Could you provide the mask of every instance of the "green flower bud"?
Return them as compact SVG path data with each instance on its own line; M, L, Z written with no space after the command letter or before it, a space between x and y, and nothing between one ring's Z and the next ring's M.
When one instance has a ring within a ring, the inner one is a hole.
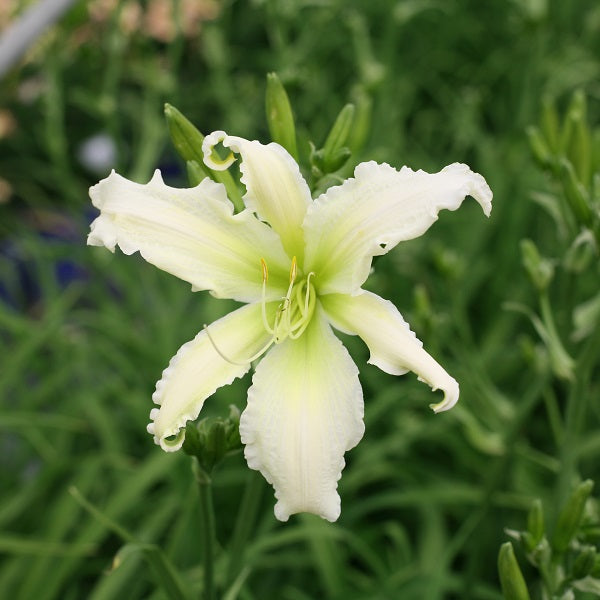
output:
M267 77L266 100L266 114L267 122L272 140L284 147L292 156L298 162L298 155L294 119L290 102L287 94L278 76L274 73L268 73Z
M170 104L166 103L164 109L165 116L167 121L168 128L172 142L175 148L184 161L195 161L199 164L203 164L203 158L202 145L204 137L196 127L178 110Z
M205 167L194 160L190 161L186 161L186 167L188 178L190 185L195 186L199 184L204 179L209 176L208 170Z
M580 579L589 575L594 568L597 556L596 548L592 546L586 546L576 559L573 565L571 575L573 579Z
M548 168L552 163L551 151L544 140L538 128L530 125L526 130L527 135L531 151L536 160L542 168Z
M370 132L372 108L372 101L369 95L363 90L360 87L353 96L356 109L353 121L353 127L346 144L350 149L352 153L356 155L363 147Z
M591 570L590 574L591 576L596 578L600 578L600 555L598 554L597 553L594 559L594 564Z
M202 145L204 138L203 134L179 111L174 107L167 103L164 110L171 139L176 150L186 163L193 161L214 181L221 183L225 186L229 198L235 206L236 212L240 212L244 209L244 205L241 194L229 171L214 171L205 166ZM192 175L195 179L199 176L200 171L195 166ZM190 172L188 165L188 177Z
M528 239L521 240L522 263L535 287L540 291L546 290L553 278L554 272L554 265L550 260L541 257L537 248L534 242Z
M198 466L208 477L216 465L231 451L241 448L241 444L239 432L239 412L236 407L231 407L229 417L225 419L218 417L204 418L196 424L190 423L186 426L186 434L183 448L184 452L197 458Z
M594 260L596 260L598 252L597 244L593 233L588 229L583 229L567 250L563 262L566 269L576 273L582 273L590 264Z
M336 150L328 157L324 157L324 166L327 173L332 173L343 167L350 157L352 153L348 147L343 147Z
M500 548L498 559L498 569L503 595L506 600L530 600L530 596L524 579L521 570L515 557L513 547L511 542L505 542Z
M552 154L557 154L559 150L559 117L554 103L548 96L542 99L541 124L541 128L545 139Z
M323 148L323 164L326 172L332 172L340 168L349 157L351 153L349 149L345 147L353 126L355 108L353 104L348 104L343 107L335 121L333 126L328 135ZM343 161L339 161L343 156Z
M541 540L544 534L544 516L542 503L540 499L535 499L528 513L527 526L527 530L531 537L533 546L537 545Z
M205 419L199 423L200 434L203 439L203 450L201 454L197 456L199 462L203 469L208 473L212 471L214 467L224 456L227 451L225 425L221 419Z
M579 178L584 184L588 184L591 176L592 160L592 135L587 123L587 105L584 93L580 89L574 93L571 107L567 116L572 122L572 136L568 150L568 156Z
M590 226L592 222L592 213L589 199L586 190L578 179L572 164L567 159L562 159L560 163L560 177L563 189L571 210L577 221L586 226Z
M552 540L552 546L555 552L560 553L565 553L576 534L582 519L586 502L591 493L594 483L590 480L586 480L579 485L568 500L566 504L560 512Z

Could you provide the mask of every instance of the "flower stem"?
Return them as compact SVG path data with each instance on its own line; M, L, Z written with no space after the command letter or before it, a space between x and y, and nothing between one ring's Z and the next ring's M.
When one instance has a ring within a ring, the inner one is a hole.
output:
M573 479L576 473L578 460L577 438L585 422L589 399L589 385L593 367L597 362L600 351L600 329L596 329L587 341L578 358L576 368L576 379L572 384L568 395L565 416L565 426L561 452L561 469L559 474L557 490L557 506L564 502L573 486Z
M264 482L261 476L257 473L253 471L249 473L243 497L241 503L232 537L230 549L230 556L227 574L227 581L230 585L239 573L242 562L244 550L255 522L260 503Z
M193 470L198 484L200 504L202 531L203 565L203 578L204 582L202 600L216 600L214 581L214 569L213 556L215 532L215 519L212 495L212 482L210 476L202 468L196 458L193 463Z

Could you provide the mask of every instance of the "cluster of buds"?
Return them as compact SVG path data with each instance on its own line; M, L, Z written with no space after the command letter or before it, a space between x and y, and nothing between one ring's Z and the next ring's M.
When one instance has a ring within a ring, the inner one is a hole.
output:
M553 102L546 98L543 102L539 126L529 127L527 131L533 156L542 167L550 172L553 178L559 185L566 202L547 206L561 222L559 225L562 230L566 226L571 233L577 235L583 230L590 230L594 235L596 243L600 242L600 129L591 127L588 122L586 97L581 90L577 90L573 95L562 121ZM545 202L552 201L547 196Z
M215 466L222 461L225 457L242 449L239 431L240 410L232 404L227 418L215 417L210 417L202 419L196 423L191 422L187 424L185 440L182 448L185 453L196 458L203 475L209 477Z
M540 500L534 501L528 515L527 529L522 531L507 530L507 534L514 539L532 566L539 571L543 597L559 600L570 600L575 598L576 591L600 595L600 555L598 551L598 543L600 539L600 522L590 499L594 483L590 480L586 480L577 487L566 502L559 513L551 533L546 532L543 506ZM513 548L512 542L508 541L501 546L498 558L499 575L505 600L527 600L531 597Z

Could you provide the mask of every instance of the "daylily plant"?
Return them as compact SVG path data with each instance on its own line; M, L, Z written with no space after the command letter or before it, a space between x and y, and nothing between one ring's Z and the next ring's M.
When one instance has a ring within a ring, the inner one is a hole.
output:
M91 226L88 243L131 254L137 251L150 263L192 284L192 290L209 290L213 295L246 304L201 330L197 336L179 349L157 383L148 431L165 451L176 451L183 445L186 422L197 418L206 399L219 388L244 375L259 358L239 427L249 467L260 471L276 491L275 517L283 521L296 512L312 512L332 522L341 514L337 484L344 466L344 453L354 447L363 436L363 396L356 365L331 328L362 337L370 351L370 362L393 376L413 371L434 390L443 390L444 398L432 407L435 413L449 409L458 401L459 385L427 352L393 304L361 288L369 274L373 257L387 253L399 242L421 236L436 220L440 209L456 210L468 194L490 215L492 192L482 176L455 162L434 174L370 162L358 164L352 177L313 200L297 164L285 149L274 142L266 145L217 131L206 137L202 148L206 165L215 170L226 170L240 154L245 209L236 215L223 186L207 178L192 189L177 189L165 185L158 170L146 186L131 182L114 172L89 190L92 202L102 212ZM232 151L225 160L218 160L212 150L219 143Z

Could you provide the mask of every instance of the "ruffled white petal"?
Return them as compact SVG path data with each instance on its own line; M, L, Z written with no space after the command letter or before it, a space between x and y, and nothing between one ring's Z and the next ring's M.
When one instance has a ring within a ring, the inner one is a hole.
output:
M195 290L210 290L214 295L248 302L260 299L262 288L261 257L267 261L270 276L268 290L272 298L281 296L287 286L290 264L277 234L247 210L235 216L223 186L206 179L193 189L178 189L165 185L158 170L148 184L142 185L130 181L114 172L89 190L92 202L102 213L92 224L87 244L104 246L113 252L117 244L126 255L138 251L150 263L191 283Z
M443 209L456 210L467 195L473 196L488 216L491 210L492 193L483 176L473 172L464 164L451 164L438 173L430 174L405 167L398 171L386 164L367 162L356 166L354 177L340 186L331 188L310 206L304 223L306 251L304 268L306 272L314 271L320 293L355 293L368 276L373 256L384 254L401 241L414 238L425 232L437 219L438 212Z
M371 354L369 363L377 366L385 372L395 375L403 374L410 370L417 374L420 380L426 383L434 390L442 390L444 394L443 401L430 405L435 413L451 409L458 402L459 390L458 384L422 347L422 342L418 340L394 305L371 292L363 291L360 295L355 296L332 294L321 297L322 304L333 326L346 333L360 336L367 345Z
M344 464L344 452L354 447L364 434L362 389L358 380L358 370L343 345L335 336L325 320L321 308L317 309L306 332L297 340L289 340L273 348L258 365L248 397L248 405L241 417L240 430L242 442L246 444L245 455L250 467L260 471L274 487L276 496L275 515L279 520L286 521L290 515L299 512L310 512L334 522L340 514L340 499L336 489Z
M148 432L154 435L154 441L166 451L176 451L183 445L186 422L197 418L205 400L219 388L244 375L251 368L248 360L264 346L270 338L263 326L260 303L242 307L213 323L208 328L211 340L204 329L194 339L182 346L164 371L153 395L153 401L160 407L152 409L150 416L152 421L148 426Z
M246 206L269 224L281 237L283 245L290 257L296 255L301 262L304 249L302 226L306 211L312 200L308 186L301 174L298 165L287 151L277 143L264 145L257 141L249 141L239 137L229 136L224 132L216 131L205 138L203 145L205 161L210 168L223 169L230 165L232 161L230 157L221 163L215 163L211 156L212 147L219 142L233 151L240 154L242 158L240 168L242 175L241 179L247 190L244 199Z

